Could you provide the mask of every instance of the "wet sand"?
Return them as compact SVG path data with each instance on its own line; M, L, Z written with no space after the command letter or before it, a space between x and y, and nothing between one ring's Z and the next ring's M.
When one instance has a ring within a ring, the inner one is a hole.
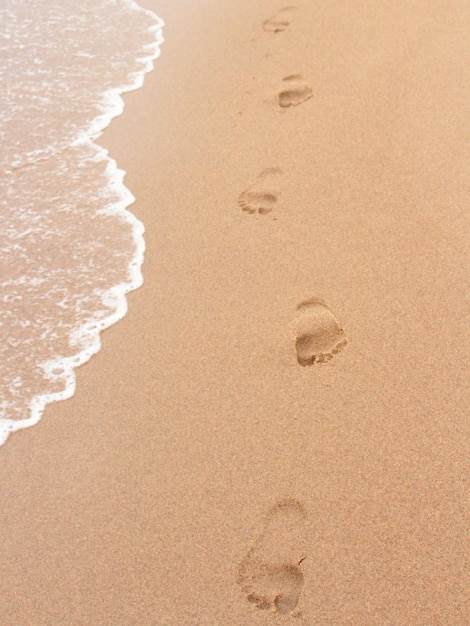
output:
M468 283L468 143L465 138L468 93L468 12L463 2L298 2L296 10L268 1L207 2L141 2L165 19L163 52L141 90L126 95L126 113L113 122L100 141L127 173L126 184L138 199L131 210L146 224L145 286L130 295L128 316L102 334L103 350L78 371L75 397L47 408L40 425L12 436L0 453L2 519L0 624L9 625L92 625L221 626L277 624L466 626L469 617L468 522L469 453L466 294Z

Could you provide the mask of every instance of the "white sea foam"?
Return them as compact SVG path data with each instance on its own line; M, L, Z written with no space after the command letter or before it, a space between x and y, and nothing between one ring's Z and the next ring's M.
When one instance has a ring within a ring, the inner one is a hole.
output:
M123 108L122 93L140 87L160 50L163 22L153 13L143 10L130 0L62 0L7 0L0 9L4 44L0 52L6 60L0 80L7 87L0 96L2 154L0 165L0 300L2 304L0 312L0 445L12 432L37 424L47 404L73 396L75 388L75 370L100 349L100 332L124 316L127 309L126 293L142 285L141 267L144 254L143 225L126 209L135 200L123 182L124 173L94 140Z

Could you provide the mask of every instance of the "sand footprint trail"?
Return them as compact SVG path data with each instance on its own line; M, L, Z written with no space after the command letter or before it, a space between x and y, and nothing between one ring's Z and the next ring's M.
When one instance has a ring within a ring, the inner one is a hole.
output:
M306 513L302 504L294 499L286 499L279 502L269 510L261 532L239 565L237 581L248 601L258 609L284 615L292 614L296 609L304 584L304 576L300 565L306 557L306 537L305 533ZM341 327L327 306L321 300L309 300L298 306L299 316L295 324L297 357L300 365L309 365L330 358L345 342ZM250 214L269 215L277 206L281 191L280 186L282 170L278 168L268 168L261 172L254 183L239 195L238 204L243 211ZM282 79L282 87L278 95L279 107L286 108L299 105L313 96L313 91L300 74L292 74ZM266 32L278 33L287 30L291 23L290 18L296 7L286 7L262 24Z
M304 78L301 74L292 74L282 79L283 87L279 93L279 106L282 108L287 108L293 106L297 106L309 99L313 96L313 90L306 82Z
M284 8L279 11L272 17L268 19L263 22L263 29L267 32L276 33L283 32L289 28L291 24L291 20L293 12L297 11L297 7L293 6L289 6Z
M323 363L333 358L333 356L341 351L347 343L345 334L338 320L324 301L315 298L303 302L297 306L299 314L294 323L295 331L295 345L298 363L304 367L317 363Z
M238 199L238 203L241 209L250 214L258 213L262 215L267 215L276 207L280 193L280 180L282 173L281 168L269 168L262 171L258 176L256 182L241 193Z
M296 608L305 580L301 568L301 562L306 558L305 547L305 530L306 514L303 506L297 500L289 499L278 503L268 513L263 530L239 566L238 581L248 601L260 609L274 611L283 615L290 613Z

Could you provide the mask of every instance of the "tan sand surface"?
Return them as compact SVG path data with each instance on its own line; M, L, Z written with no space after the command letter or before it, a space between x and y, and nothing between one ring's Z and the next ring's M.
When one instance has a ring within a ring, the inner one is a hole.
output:
M273 0L145 0L166 21L162 53L143 88L126 96L126 114L113 122L100 141L127 172L126 183L137 198L133 211L146 225L145 285L129 297L129 315L103 334L103 350L77 373L77 392L71 400L48 407L40 425L11 437L0 453L1 482L0 619L2 626L68 625L245 626L272 624L387 626L469 626L469 530L468 309L468 156L469 12L466 0L295 1L296 10Z

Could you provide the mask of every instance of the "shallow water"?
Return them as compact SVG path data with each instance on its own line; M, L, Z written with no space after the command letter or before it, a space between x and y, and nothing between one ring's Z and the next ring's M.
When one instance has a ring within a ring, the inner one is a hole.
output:
M127 209L134 199L123 183L123 174L104 150L92 142L124 106L119 94L139 87L161 49L163 21L128 0L85 0L79 3L68 0L7 0L0 9L0 18L3 43L0 50L2 56L0 108L0 136L3 150L0 156L0 364L0 445L10 433L38 422L46 404L72 396L75 388L74 369L89 359L100 347L99 333L126 313L126 294L142 284L141 266L144 252L143 226Z

